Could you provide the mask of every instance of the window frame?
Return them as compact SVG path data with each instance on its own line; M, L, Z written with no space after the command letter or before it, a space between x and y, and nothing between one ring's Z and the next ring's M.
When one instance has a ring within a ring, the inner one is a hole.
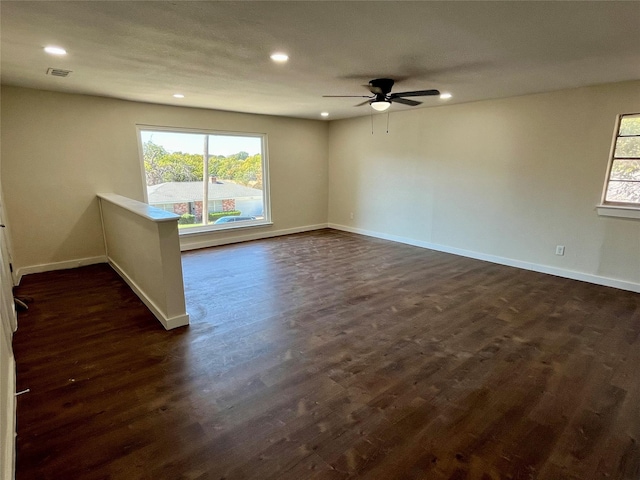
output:
M640 202L619 202L607 200L606 198L614 162L617 159L615 155L616 151L617 141L620 136L620 130L623 118L629 116L638 116L640 113L625 113L617 115L616 122L612 138L609 157L600 203L596 208L599 215L605 216L636 219L640 219Z
M255 227L272 226L269 180L268 145L267 134L258 132L245 132L203 129L198 128L178 127L141 124L136 124L136 131L138 147L138 154L141 171L144 203L149 204L144 161L144 152L142 138L142 131L153 131L169 133L210 135L260 138L261 142L263 219L249 220L238 222L231 222L215 225L211 223L202 226L179 229L179 236L201 235L209 233ZM203 198L203 208L205 203Z

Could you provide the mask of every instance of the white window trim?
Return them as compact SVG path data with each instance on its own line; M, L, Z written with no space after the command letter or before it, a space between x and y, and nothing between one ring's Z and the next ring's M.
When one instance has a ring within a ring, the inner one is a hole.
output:
M622 218L640 220L640 205L627 204L612 202L607 202L605 199L606 195L615 153L616 141L619 135L620 124L623 116L628 115L637 115L635 114L621 114L617 116L616 123L612 137L609 157L600 204L596 205L596 210L599 216Z
M640 208L637 207L621 206L609 204L601 204L596 206L597 213L601 216L624 218L632 219L636 219L640 220Z
M144 165L143 145L141 139L141 131L152 131L165 132L188 133L207 135L220 135L250 137L260 137L262 146L263 186L263 206L264 218L260 220L241 222L241 225L229 225L225 224L213 226L212 224L200 227L195 227L179 230L179 235L184 236L199 235L245 228L248 227L265 227L272 226L269 177L268 148L267 133L197 129L181 127L163 126L143 124L136 124L136 130L139 153L139 157L144 203L148 203L148 197L146 181L146 173Z

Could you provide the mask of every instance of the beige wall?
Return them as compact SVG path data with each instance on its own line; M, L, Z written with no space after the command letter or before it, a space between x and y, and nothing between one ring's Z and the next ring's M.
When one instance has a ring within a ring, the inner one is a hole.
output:
M535 269L592 280L613 279L640 286L640 221L599 217L594 209L600 198L616 114L640 111L640 82L636 81L491 101L391 112L390 133L386 133L386 115L375 115L373 136L370 117L330 122L312 121L163 106L2 86L2 182L12 234L14 267L20 268L104 257L104 248L95 192L113 192L142 201L143 187L135 125L143 124L268 133L274 226L248 232L265 236L327 223L347 229ZM215 233L216 241L238 238L238 232ZM566 255L555 256L555 245L565 245ZM206 244L208 239L198 236L194 244Z
M188 128L267 133L268 139L273 227L263 227L262 233L268 234L327 223L327 150L328 126L325 122L146 104L90 96L74 95L2 86L1 127L2 182L11 229L14 267L27 271L31 268L80 261L102 260L105 254L96 193L115 193L143 201L143 181L137 141L136 124L184 127ZM234 234L215 233L217 240Z
M386 133L386 115L375 115L373 136L370 117L331 122L330 126L329 167L329 223L352 230L520 266L563 274L574 271L591 280L590 276L615 279L640 287L640 221L599 217L593 208L599 203L617 114L640 112L640 82L636 81L512 98L391 113L390 132ZM566 246L566 256L555 256L555 245Z

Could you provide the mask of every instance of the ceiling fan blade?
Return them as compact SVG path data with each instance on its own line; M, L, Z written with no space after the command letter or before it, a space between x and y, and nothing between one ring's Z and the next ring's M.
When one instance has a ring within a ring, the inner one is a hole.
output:
M371 98L371 96L363 95L323 95L324 98Z
M441 94L438 90L432 89L430 90L425 90L405 92L393 93L389 96L392 98L402 97L421 96L433 96Z
M416 106L422 104L422 102L407 99L398 97L392 97L391 96L390 101L394 103L398 103L411 106Z
M367 100L363 102L353 106L357 107L362 106L368 104L372 103L371 102L371 100Z

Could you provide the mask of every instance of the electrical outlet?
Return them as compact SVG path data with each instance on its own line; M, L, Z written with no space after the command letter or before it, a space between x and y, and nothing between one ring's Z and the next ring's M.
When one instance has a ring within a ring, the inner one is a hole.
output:
M559 256L564 256L565 250L565 246L561 245L557 245L556 248L555 254Z
M350 212L350 219L353 220L354 218L354 213L352 212Z

